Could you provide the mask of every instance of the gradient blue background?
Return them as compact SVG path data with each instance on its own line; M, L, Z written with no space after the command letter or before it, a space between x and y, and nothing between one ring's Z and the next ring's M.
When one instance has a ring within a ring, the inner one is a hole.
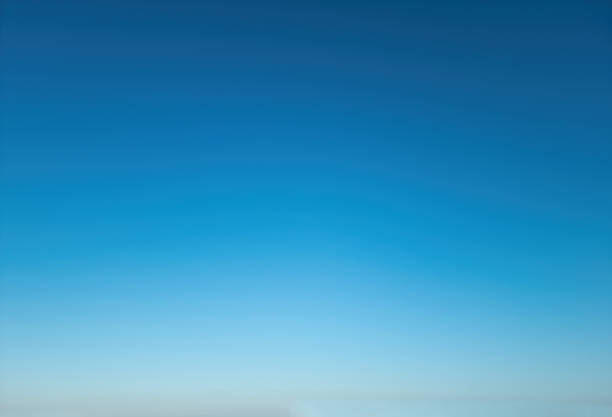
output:
M612 7L605 2L577 1L268 2L260 1L4 0L2 12L2 193L0 355L2 397L14 407L55 401L63 404L159 397L182 401L204 395L261 398L316 396L543 397L558 399L612 400L612 27Z

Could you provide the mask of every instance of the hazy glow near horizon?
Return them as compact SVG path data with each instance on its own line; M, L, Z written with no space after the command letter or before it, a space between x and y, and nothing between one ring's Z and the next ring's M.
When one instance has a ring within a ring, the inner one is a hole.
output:
M541 398L561 400L612 400L612 169L610 6L604 2L503 0L346 2L338 0L279 3L264 1L6 0L1 15L2 117L0 273L0 398L6 410L65 407L154 401L191 407L203 400L261 402L280 408L308 398Z

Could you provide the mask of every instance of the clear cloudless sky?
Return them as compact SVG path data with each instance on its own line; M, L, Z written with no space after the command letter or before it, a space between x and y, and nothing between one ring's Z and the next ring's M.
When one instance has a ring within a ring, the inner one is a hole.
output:
M609 2L582 0L479 0L387 1L3 0L1 16L1 194L0 393L7 402L24 405L46 400L73 402L141 396L235 395L239 396L362 395L488 396L612 399L612 7Z

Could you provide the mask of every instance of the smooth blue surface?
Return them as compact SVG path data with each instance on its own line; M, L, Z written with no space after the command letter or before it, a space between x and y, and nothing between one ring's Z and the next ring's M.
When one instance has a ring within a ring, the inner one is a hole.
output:
M4 397L21 405L50 398L67 402L164 394L171 398L218 392L239 396L293 396L346 393L611 399L612 389L612 128L611 5L593 1L273 2L5 0L2 13L2 194L0 356Z
M452 400L438 401L415 400L409 401L331 401L305 404L298 407L301 417L372 417L378 416L397 417L537 417L544 416L557 417L607 417L612 416L612 407L601 404L584 404L568 402L509 401L462 401Z

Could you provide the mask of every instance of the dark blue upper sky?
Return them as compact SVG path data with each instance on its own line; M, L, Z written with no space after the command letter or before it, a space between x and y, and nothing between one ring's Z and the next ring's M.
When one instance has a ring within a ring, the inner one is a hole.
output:
M612 6L602 1L335 1L283 2L259 1L5 0L1 16L2 102L2 233L5 347L0 357L7 364L8 387L17 393L47 392L49 381L70 391L75 377L87 389L109 389L118 378L146 388L152 371L137 353L152 345L164 347L149 353L160 366L156 380L189 382L226 390L326 389L569 395L601 398L612 390L612 334L606 318L611 311L612 191ZM210 362L218 385L201 380ZM104 364L119 362L126 372L109 373Z

